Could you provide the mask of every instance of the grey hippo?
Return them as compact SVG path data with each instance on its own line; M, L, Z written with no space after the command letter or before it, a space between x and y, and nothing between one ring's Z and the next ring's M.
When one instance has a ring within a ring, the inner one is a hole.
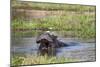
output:
M45 55L46 54L50 56L52 56L56 55L56 48L58 48L62 47L67 46L66 44L61 41L60 41L56 38L59 38L55 35L45 32L45 33L40 34L37 38L36 43L39 44L40 44L39 47L39 54L41 55Z

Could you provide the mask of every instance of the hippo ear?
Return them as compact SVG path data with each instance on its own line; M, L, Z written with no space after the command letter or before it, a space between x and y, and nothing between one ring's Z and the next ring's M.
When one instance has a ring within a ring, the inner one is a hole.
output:
M57 36L53 35L51 35L53 39L57 39Z
M36 41L36 43L40 43L40 41Z
M40 43L40 40L36 40L36 43Z
M40 43L40 39L38 37L36 40L36 43Z
M55 36L53 37L56 39L59 37Z

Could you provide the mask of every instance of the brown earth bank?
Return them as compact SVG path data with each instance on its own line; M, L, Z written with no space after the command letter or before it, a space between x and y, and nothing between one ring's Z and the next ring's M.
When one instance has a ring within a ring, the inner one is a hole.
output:
M71 14L72 15L81 15L79 14L83 15L81 14L86 15L90 14L88 15L94 15L95 13L96 12L83 11L85 12L82 11L78 12L74 11L70 11L58 10L54 11L56 10L49 10L51 11L43 10L38 10L30 9L32 10L28 9L13 9L12 12L12 18L16 18L14 19L19 18L23 18L23 17L27 19L40 18L51 16L66 16Z

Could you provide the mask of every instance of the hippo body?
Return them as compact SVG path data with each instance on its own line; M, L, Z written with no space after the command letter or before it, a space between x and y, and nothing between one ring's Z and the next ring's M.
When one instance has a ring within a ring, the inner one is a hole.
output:
M44 33L42 34L37 38L36 43L40 43L39 49L39 53L42 55L46 55L44 54L51 55L56 55L56 48L58 48L66 46L66 44L58 40L57 41L57 36L49 34L50 33Z

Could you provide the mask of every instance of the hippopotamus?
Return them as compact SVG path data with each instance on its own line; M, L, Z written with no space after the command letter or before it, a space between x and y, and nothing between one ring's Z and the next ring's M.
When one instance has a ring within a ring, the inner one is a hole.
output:
M39 52L41 55L45 55L46 54L50 56L51 55L56 55L56 48L58 48L62 47L67 46L66 44L58 40L56 35L52 35L49 33L44 33L40 35L37 37L36 43L40 44L39 47Z

